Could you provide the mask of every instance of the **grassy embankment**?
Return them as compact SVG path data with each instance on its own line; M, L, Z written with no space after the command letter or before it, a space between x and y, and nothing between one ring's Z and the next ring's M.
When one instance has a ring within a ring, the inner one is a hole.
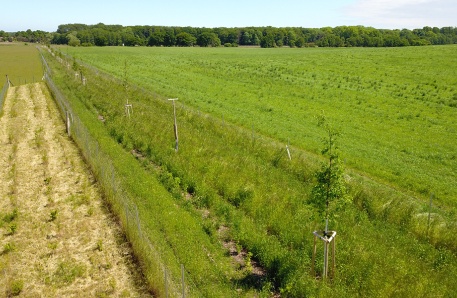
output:
M130 91L126 94L120 82L95 75L87 69L82 69L89 83L84 88L70 75L58 72L62 77L59 84L73 100L82 102L92 115L87 118L88 123L93 123L99 114L105 118L104 129L129 152L134 149L149 175L158 177L174 197L176 205L194 221L200 222L202 234L191 236L184 245L184 239L169 240L171 234L163 233L178 260L189 259L189 251L194 253L203 251L197 246L187 246L187 250L177 249L193 242L209 241L216 250L232 240L241 248L250 252L266 271L266 275L261 277L260 287L267 291L275 289L292 296L322 293L362 295L385 295L415 293L426 295L433 293L447 294L455 290L451 275L457 270L455 256L449 251L437 247L445 246L454 251L455 246L450 233L438 225L433 225L428 239L424 205L389 188L353 174L350 184L354 204L347 206L331 226L338 231L338 273L331 287L317 283L309 275L312 241L311 232L321 226L321 220L307 200L313 181L313 172L317 167L315 157L295 147L293 161L288 162L282 145L273 140L224 122L185 107L178 109L180 132L180 150L176 154L173 149L172 122L172 111L170 103L153 97L147 92ZM454 209L448 200L443 200L444 211L437 211L434 222L441 216L441 225L448 228L454 224L447 219ZM181 53L181 57L163 61L170 69L170 73L181 73L169 64L190 63L185 50L169 49L173 53ZM197 279L197 285L204 288L206 280L199 269L186 265L190 275ZM129 120L124 116L124 106L127 95L134 106L134 117ZM163 213L142 217L145 222L163 219L163 225L168 226L169 222ZM131 49L118 49L121 53L126 50L130 55L117 59L120 70L127 56L129 62L136 61ZM247 274L241 283L255 284L254 275ZM138 64L134 64L131 77L141 77ZM254 113L262 124L262 113L253 108L244 111ZM306 131L321 135L320 131L310 124ZM327 114L339 124L335 109ZM224 273L225 279L237 284L232 275ZM168 85L172 91L184 79ZM183 96L186 101L185 94L160 92L165 95ZM181 72L182 78L199 77L191 74ZM141 186L132 181L132 191ZM277 106L269 109L268 113L281 109ZM155 51L164 49L137 49L142 52L148 50ZM233 78L244 75L240 69ZM238 98L246 98L240 89ZM201 49L205 54L214 49ZM225 114L227 119L234 118L232 114ZM272 56L282 52L269 52ZM150 234L157 229L151 226ZM158 58L151 54L150 60ZM309 144L318 144L316 139ZM187 223L182 217L179 222Z

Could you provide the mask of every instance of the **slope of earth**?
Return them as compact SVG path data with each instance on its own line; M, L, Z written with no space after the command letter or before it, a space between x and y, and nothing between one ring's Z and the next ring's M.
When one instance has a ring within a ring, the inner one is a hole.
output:
M102 198L93 177L82 160L78 150L65 133L65 127L44 83L35 83L12 88L8 92L0 121L0 225L0 296L43 297L103 297L107 296L122 297L141 297L148 296L140 273L134 269L129 245L123 237L119 226L103 204Z

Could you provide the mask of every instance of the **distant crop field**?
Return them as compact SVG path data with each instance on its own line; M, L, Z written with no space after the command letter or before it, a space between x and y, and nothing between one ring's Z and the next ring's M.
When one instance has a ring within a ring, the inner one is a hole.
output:
M316 116L324 112L342 134L340 146L347 166L415 195L426 197L433 192L441 202L453 202L457 194L457 165L456 140L457 125L455 118L457 106L457 46L438 46L432 47L383 48L303 49L209 48L72 48L63 50L81 60L122 78L127 64L128 81L164 96L178 97L181 102L257 131L305 150L318 152L321 138L320 131L316 126Z
M38 51L33 44L15 43L0 43L0 86L2 86L6 80L6 74L14 85L17 85L34 82L41 81L43 73Z

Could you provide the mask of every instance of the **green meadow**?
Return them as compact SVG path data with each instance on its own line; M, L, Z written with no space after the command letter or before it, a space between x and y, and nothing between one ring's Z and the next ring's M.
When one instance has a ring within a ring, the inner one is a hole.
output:
M142 231L162 254L172 272L179 272L179 263L185 266L192 297L258 296L267 297L280 294L285 297L348 296L450 296L455 292L457 242L454 238L456 197L455 125L457 46L383 49L357 48L335 49L181 48L56 48L54 55L66 59L73 69L66 68L48 52L44 53L53 71L53 80L77 111L91 134L99 140L97 151L105 152L118 166L131 200L137 205ZM311 276L313 241L312 231L323 229L323 218L310 197L311 190L316 183L315 174L323 160L320 154L325 131L317 125L316 117L324 113L341 135L337 141L344 163L349 202L336 206L329 227L338 231L336 274L327 282L321 281L322 247L320 242L316 262L317 276ZM176 111L179 131L179 151L174 151L173 108L167 98L179 98ZM163 286L156 282L162 276L146 273L155 291L163 294ZM127 98L134 108L130 118L125 113ZM288 159L285 146L290 141L292 160ZM428 206L430 192L435 194L432 209ZM146 272L152 272L147 262L141 257ZM80 73L88 80L86 85L81 84ZM135 251L142 256L149 256L140 248Z
M455 120L457 104L457 46L386 48L382 49L364 48L263 49L253 48L72 48L66 51L73 56L112 74L119 78L123 78L126 64L128 81L165 97L178 97L180 102L215 116L256 131L261 134L313 153L319 153L321 131L315 126L317 114L325 113L342 135L340 146L347 167L359 171L365 175L415 196L426 198L434 192L436 202L456 206L457 188L456 179L457 171L456 142L457 124Z
M2 86L6 79L7 74L13 85L17 85L41 81L43 75L42 66L40 61L38 52L34 44L14 43L0 43L0 85Z

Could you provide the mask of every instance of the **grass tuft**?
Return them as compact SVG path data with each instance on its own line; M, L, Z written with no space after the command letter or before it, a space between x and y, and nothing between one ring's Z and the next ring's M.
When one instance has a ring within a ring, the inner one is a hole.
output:
M77 278L84 276L86 269L84 265L78 264L74 261L61 261L54 272L45 278L45 283L59 287L72 284Z
M22 291L24 286L24 282L21 280L15 280L10 283L9 288L7 291L7 297L12 296L18 296L20 295Z

